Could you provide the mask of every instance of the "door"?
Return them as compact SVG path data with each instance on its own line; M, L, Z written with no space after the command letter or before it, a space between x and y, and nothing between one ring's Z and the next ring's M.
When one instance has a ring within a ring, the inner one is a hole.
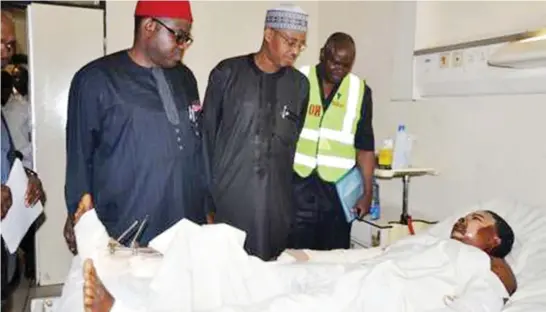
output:
M38 230L36 240L36 258L37 284L42 285L62 284L70 267L72 256L65 243L63 229L67 213L64 197L65 169L65 129L67 114L67 102L70 83L73 76L83 65L104 55L104 32L103 15L104 11L100 8L88 8L36 3L32 3L27 8L27 19L30 77L30 88L33 128L34 159L35 169L41 178L47 197L45 209L45 222Z

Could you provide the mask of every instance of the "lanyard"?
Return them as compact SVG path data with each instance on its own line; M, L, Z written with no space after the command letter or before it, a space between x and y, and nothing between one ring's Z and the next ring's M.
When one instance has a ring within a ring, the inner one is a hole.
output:
M14 151L14 145L11 134L9 128L2 111L1 115L2 123L4 127L2 127L6 130L9 142L9 149L7 157L10 164L14 164L12 163L14 162L16 157Z

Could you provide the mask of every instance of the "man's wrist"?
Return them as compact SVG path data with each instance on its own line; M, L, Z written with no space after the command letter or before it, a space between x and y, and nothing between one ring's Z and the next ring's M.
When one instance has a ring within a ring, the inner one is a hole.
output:
M367 197L371 197L373 193L373 182L371 183L367 183L365 182L364 184L363 195Z

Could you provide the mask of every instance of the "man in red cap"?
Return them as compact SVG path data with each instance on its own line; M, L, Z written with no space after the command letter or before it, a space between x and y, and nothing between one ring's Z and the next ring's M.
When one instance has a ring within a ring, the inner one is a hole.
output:
M247 235L245 247L248 252L265 260L275 258L285 249L289 230L294 214L291 195L292 167L297 139L301 130L308 102L309 84L305 76L292 67L300 53L305 47L308 15L297 6L282 6L271 10L266 13L264 34L261 48L258 52L228 59L219 63L211 72L204 102L203 136L206 165L210 191L207 208L215 212L215 221L229 224L245 231Z
M136 4L134 43L131 48L92 61L77 72L72 81L69 96L67 128L67 160L65 193L68 215L65 231L65 236L72 252L77 252L73 235L73 218L79 199L88 192L94 199L97 213L111 236L118 238L135 220L146 224L137 242L142 245L184 217L199 223L204 223L202 169L201 144L198 122L200 104L196 80L191 70L180 63L183 51L189 47L193 40L190 33L193 20L189 1L140 1Z

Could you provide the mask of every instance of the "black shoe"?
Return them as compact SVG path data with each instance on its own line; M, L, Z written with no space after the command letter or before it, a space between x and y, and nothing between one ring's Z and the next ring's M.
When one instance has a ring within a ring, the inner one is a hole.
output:
M27 267L26 266L24 275L26 279L30 281L34 281L36 276L36 274L34 268L29 268Z
M1 305L1 309L0 311L3 312L11 311L11 300L2 298Z

